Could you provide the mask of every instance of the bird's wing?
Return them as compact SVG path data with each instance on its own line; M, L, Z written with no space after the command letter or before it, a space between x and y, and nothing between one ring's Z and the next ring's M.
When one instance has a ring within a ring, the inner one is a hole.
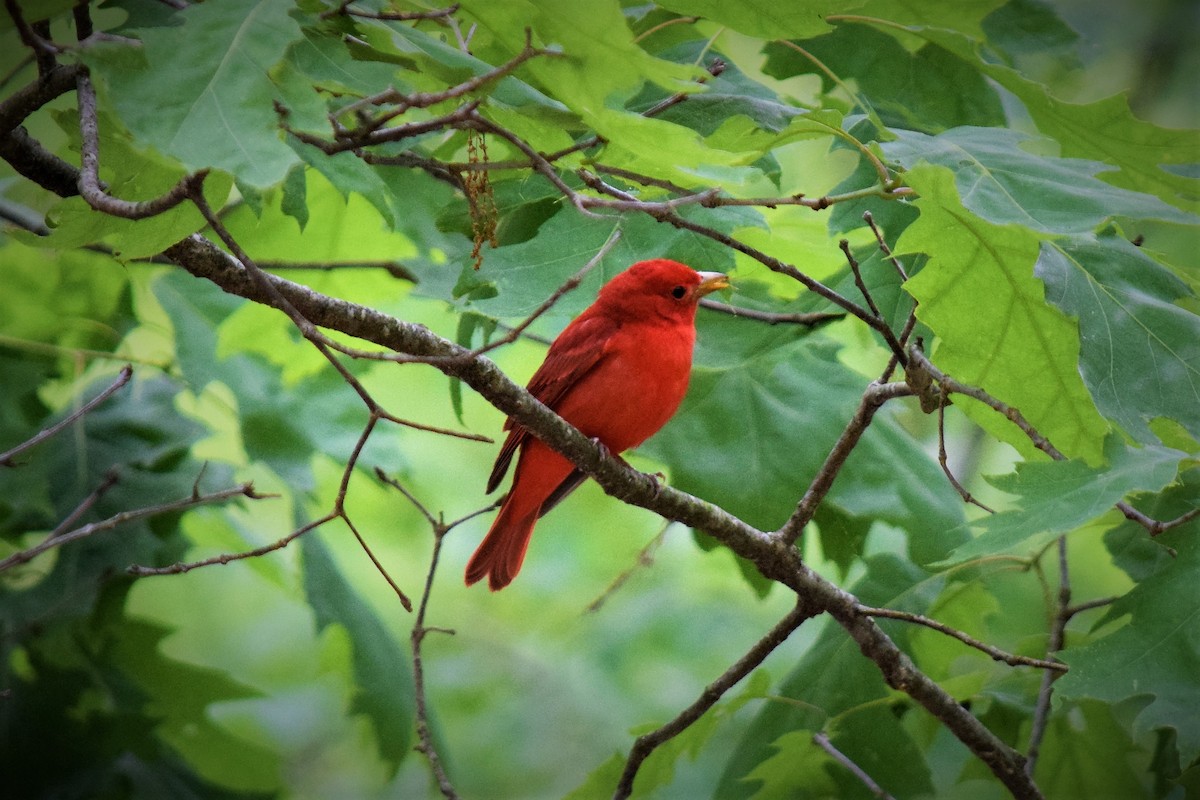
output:
M544 361L529 381L527 389L537 399L552 409L556 409L559 403L569 390L606 358L613 332L620 326L608 316L586 315L578 318L561 333L551 346ZM524 427L510 419L504 424L509 433L500 450L487 484L487 492L492 492L504 477L516 452L530 434ZM560 494L555 502L566 495ZM577 486L582 477L574 482Z

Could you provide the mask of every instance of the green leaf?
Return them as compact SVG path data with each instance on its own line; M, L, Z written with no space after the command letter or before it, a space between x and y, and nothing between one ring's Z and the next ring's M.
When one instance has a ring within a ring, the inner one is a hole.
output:
M244 791L267 791L279 787L281 765L277 754L266 748L231 734L209 718L209 708L216 703L257 696L257 692L238 683L222 672L172 659L161 653L161 642L171 631L149 622L121 619L121 636L112 643L111 663L147 693L147 707L160 717L155 733L183 756L201 776L210 781Z
M608 800L612 797L613 789L617 784L623 772L626 761L626 756L620 753L614 753L587 776L584 782L563 797L563 800ZM639 782L638 789L642 788Z
M736 3L729 3L718 0L667 0L657 4L684 16L698 16L721 24L746 35L768 39L787 38L806 38L826 32L830 28L824 17L832 13L843 13L862 5L866 0L815 0L803 3L778 3L771 0L746 0Z
M31 343L53 344L68 350L78 348L109 351L117 345L119 331L129 325L131 319L129 276L124 268L101 255L81 252L58 253L9 240L0 249L0 259L3 263L4 289L0 294L0 331L9 346ZM53 297L53 304L46 302L46 297Z
M392 191L371 183L369 179L359 182L354 170L348 170L331 180L325 175L341 168L338 161L317 158L318 169L298 169L294 179L303 182L304 205L307 209L308 223L300 227L295 216L283 207L284 202L295 203L286 190L268 192L258 213L244 207L232 208L223 220L234 237L240 240L253 238L255 245L250 255L257 260L276 260L309 263L345 263L355 260L404 260L417 254L416 246L404 233L392 230L391 219L380 214L380 204L396 215L403 213L397 198L386 196ZM396 190L423 191L427 185L423 179L406 176L396 182ZM426 229L433 225L429 217L418 212L413 214L413 229ZM432 191L431 198L439 195Z
M306 182L304 169L302 165L296 165L287 172L282 189L281 211L288 216L296 219L302 232L309 221L309 210L306 200Z
M1068 704L1051 715L1034 777L1037 784L1047 797L1071 797L1110 798L1116 800L1158 796L1151 792L1146 776L1134 764L1149 755L1135 745L1121 725L1114 708L1099 703L1083 701ZM1063 684L1055 683L1056 690Z
M1127 616L1129 622L1107 636L1081 648L1068 648L1060 654L1071 670L1055 686L1064 698L1093 698L1114 703L1135 696L1148 700L1133 722L1134 736L1162 728L1174 728L1181 762L1188 765L1200 756L1200 719L1194 712L1200 663L1200 583L1195 579L1200 566L1200 548L1197 544L1200 523L1194 522L1172 533L1179 555L1167 568L1151 576L1113 604L1104 621L1115 621Z
M976 67L938 46L927 45L913 52L894 37L866 26L844 25L826 35L800 43L811 59L785 44L774 42L765 47L768 59L764 69L771 75L781 78L810 74L820 75L825 93L838 87L832 75L842 79L853 78L857 91L888 126L933 133L961 125L995 125L1004 123L1004 113L995 89L988 86ZM813 59L832 73L824 71Z
M706 83L704 90L690 95L686 102L673 105L659 114L659 118L686 126L707 136L732 117L743 116L752 120L757 128L776 133L786 127L789 121L804 110L781 100L777 93L749 77L733 63L727 63L721 74ZM694 62L705 56L705 44L698 42L689 42L685 45L674 49L663 55L674 60ZM650 107L651 103L649 99L644 103L636 101L630 105L637 108ZM661 92L651 96L655 102L663 97Z
M1001 52L1008 57L1008 65L1020 70L1027 64L1052 64L1061 69L1083 69L1076 52L1080 39L1079 34L1057 15L1049 3L1039 0L1009 0L984 19L983 26L990 49Z
M624 109L647 80L668 93L701 91L698 79L707 75L699 67L674 63L651 55L635 43L618 4L612 0L589 4L589 14L581 15L572 0L529 0L523 3L468 4L486 28L506 33L504 41L511 48L520 48L523 36L513 35L529 25L544 46L560 48L563 55L530 60L524 67L545 86L553 86L558 97L592 130L607 140L604 162L691 186L709 185L716 173L744 180L752 174L748 169L732 169L739 163L738 154L707 147L697 132L661 119L650 118ZM671 152L671 159L648 157L653 152Z
M908 181L920 192L920 217L902 234L895 248L898 254L926 253L930 260L905 286L919 303L917 315L939 338L934 358L939 367L956 379L986 389L991 395L1019 409L1028 421L1065 454L1093 461L1100 459L1103 437L1109 427L1095 407L1078 372L1079 336L1074 324L1044 300L1044 286L1032 275L1040 242L1029 230L1012 225L998 226L970 214L960 203L947 168L921 167L909 172ZM1009 442L1028 448L1024 435L1011 425L997 431Z
M1069 532L1110 511L1117 502L1134 493L1159 491L1175 479L1179 461L1185 454L1168 448L1148 446L1136 449L1124 444L1114 435L1109 436L1105 450L1107 464L1102 467L1092 467L1078 460L1022 463L1010 475L988 478L989 482L1002 491L1020 498L1017 508L985 517L972 525L982 531L980 535L955 550L951 558L954 563L999 553L1034 553L1059 536Z
M904 25L927 26L952 29L974 39L983 39L984 24L995 11L1006 4L1006 0L925 0L919 3L914 3L907 0L870 0L861 11L862 17L883 19Z
M1105 175L1105 181L1114 186L1155 195L1174 206L1196 213L1199 179L1167 169L1163 166L1200 163L1200 139L1193 131L1168 129L1135 118L1130 110L1127 96L1123 93L1088 103L1070 103L1054 97L1044 85L1028 79L1009 67L982 58L979 46L956 31L931 28L907 29L975 63L981 71L1020 99L1040 132L1057 140L1064 156L1082 158L1112 164L1120 169Z
M380 756L396 770L411 751L414 720L413 686L409 654L396 641L374 612L345 580L317 533L312 532L300 541L305 566L304 577L305 592L316 615L318 632L333 624L344 627L353 646L353 677L357 690L352 702L352 711L365 715L373 727Z
M212 167L228 172L249 185L261 188L279 182L298 158L282 140L273 101L276 95L270 72L302 34L289 12L294 5L287 0L254 0L248 3L205 3L187 9L184 25L140 30L141 47L136 50L124 45L105 44L85 50L88 64L103 79L120 116L139 141L179 160L190 170Z
M1095 177L1097 173L1113 169L1104 163L1039 155L1033 148L1034 138L1012 129L964 127L949 130L932 137L911 131L897 131L897 140L881 144L885 155L910 168L924 162L946 167L954 171L956 187L965 207L978 216L999 225L1016 224L1047 233L1081 233L1095 229L1102 222L1114 216L1196 223L1200 218L1182 212L1151 195L1119 189Z
M1194 438L1200 438L1200 318L1177 305L1181 299L1195 297L1187 285L1143 251L1110 232L1099 237L1088 236L1043 242L1035 273L1046 284L1047 300L1079 320L1081 340L1080 370L1099 410L1140 442L1154 442L1158 440L1146 423L1161 415L1179 422Z
M837 765L826 751L817 745L812 732L804 730L786 732L772 743L775 753L754 767L743 780L747 793L743 795L717 794L717 798L738 796L758 800L783 800L787 798L823 798L842 797L835 775ZM749 793L749 786L756 786L756 791Z

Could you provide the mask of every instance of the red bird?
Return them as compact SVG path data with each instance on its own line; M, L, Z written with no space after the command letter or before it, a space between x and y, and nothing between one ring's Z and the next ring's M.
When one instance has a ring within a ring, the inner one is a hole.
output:
M724 274L697 271L675 261L657 259L637 263L611 280L601 290L595 302L561 332L527 386L529 392L588 437L598 440L614 455L637 446L659 430L676 411L686 392L691 369L697 304L703 296L730 284ZM568 461L510 418L504 426L508 433L486 486L491 493L506 473L514 455L519 451L513 485L488 533L468 563L464 576L468 586L487 576L492 592L507 586L520 570L536 521L570 493L586 478Z

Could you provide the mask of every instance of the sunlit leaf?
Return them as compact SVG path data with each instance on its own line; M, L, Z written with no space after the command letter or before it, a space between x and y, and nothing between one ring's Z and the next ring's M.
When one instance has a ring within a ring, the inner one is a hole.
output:
M1078 373L1079 335L1071 321L1044 301L1044 288L1032 274L1039 249L1037 237L1027 229L1013 225L998 226L969 213L961 204L952 185L952 174L945 168L921 168L910 173L909 181L920 190L920 218L905 231L895 249L901 253L923 252L931 256L928 264L905 285L918 301L918 317L940 337L934 356L940 368L957 379L982 387L994 396L1014 406L1063 453L1098 459L1107 425L1097 411ZM1007 434L1013 442L1024 438L1014 427Z

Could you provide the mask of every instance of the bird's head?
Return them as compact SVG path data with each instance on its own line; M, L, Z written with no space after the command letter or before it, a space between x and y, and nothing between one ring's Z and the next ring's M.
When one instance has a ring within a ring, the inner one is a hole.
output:
M670 319L688 319L692 317L701 298L710 293L730 286L727 276L716 272L699 272L681 263L665 259L653 259L635 264L609 281L601 290L598 301L607 307L637 318L658 316Z

